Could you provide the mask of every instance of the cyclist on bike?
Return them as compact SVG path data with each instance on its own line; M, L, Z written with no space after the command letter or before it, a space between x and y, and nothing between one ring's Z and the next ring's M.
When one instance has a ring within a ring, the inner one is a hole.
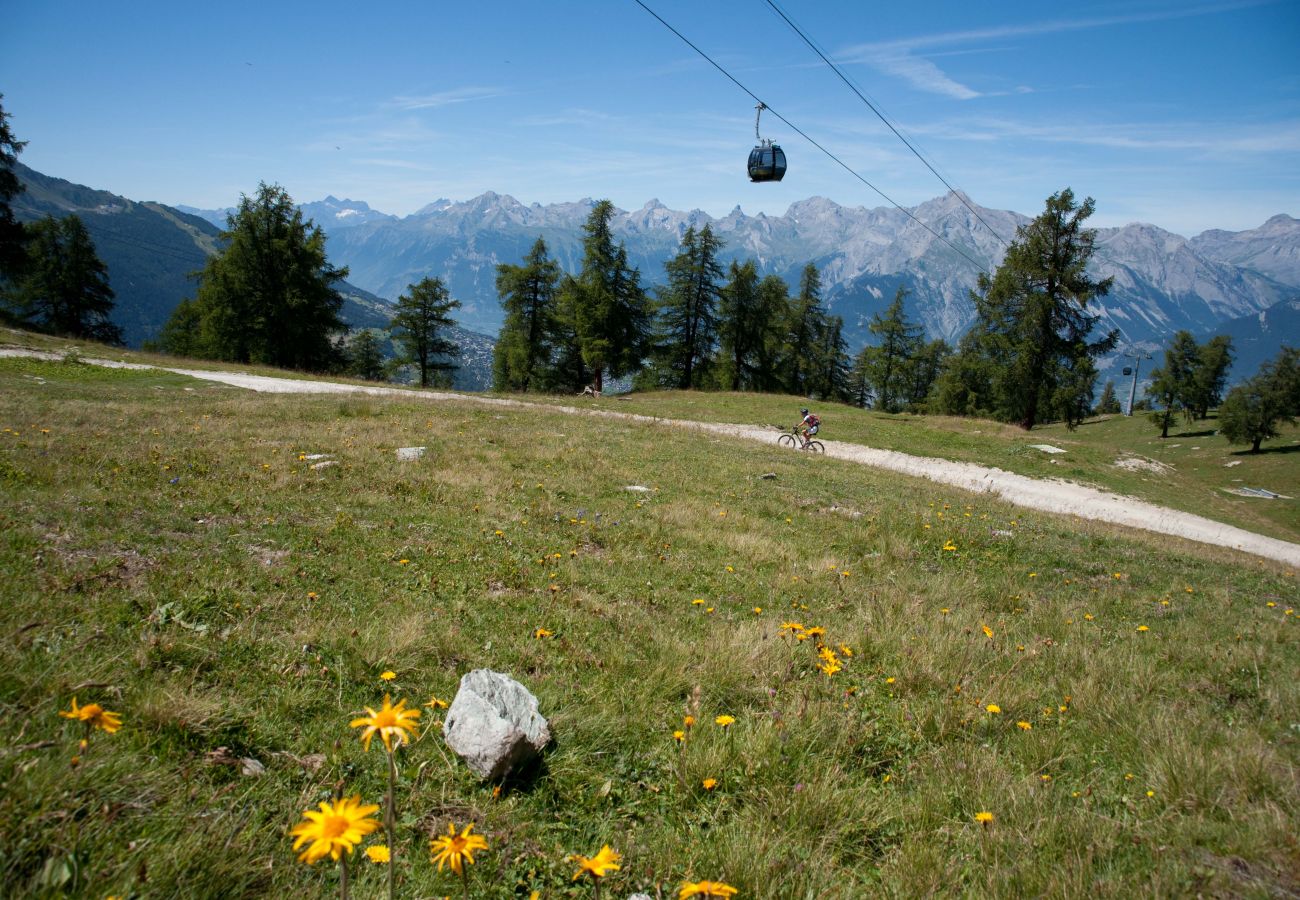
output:
M801 408L800 413L802 418L800 423L796 428L797 433L801 436L802 445L806 447L812 436L818 434L820 423L819 417L812 413L806 408Z

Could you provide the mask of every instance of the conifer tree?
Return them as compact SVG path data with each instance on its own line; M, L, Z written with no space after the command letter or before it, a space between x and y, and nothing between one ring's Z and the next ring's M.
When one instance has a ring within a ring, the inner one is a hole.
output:
M443 331L455 324L448 314L461 306L460 302L451 298L447 289L438 277L425 277L416 283L408 285L407 292L400 296L390 327L400 351L398 357L399 361L416 366L421 387L436 384L449 387L454 371L459 367L455 361L460 347L443 336Z
M785 332L786 352L781 362L781 373L784 389L795 394L806 395L811 392L818 369L819 338L824 327L825 313L821 305L821 286L820 275L815 265L809 262L801 272L799 293L790 304Z
M863 371L874 399L875 408L888 412L898 412L911 398L908 367L922 345L923 330L906 319L904 304L908 291L900 286L893 301L884 312L873 315L867 328L877 342L862 349L860 356Z
M9 116L0 103L0 290L8 282L15 281L26 258L25 250L26 234L24 227L15 217L11 208L10 201L24 190L14 170L25 143L16 140L8 124Z
M496 390L526 392L537 389L546 379L558 330L556 302L561 273L558 264L549 258L544 239L539 236L522 266L501 263L497 268L496 288L506 314L494 352L494 385Z
M660 292L656 361L660 382L682 389L691 389L702 385L701 373L711 363L717 339L718 308L723 270L716 256L724 244L707 224L698 232L690 226L684 234L678 254L665 264L668 283Z
M1230 336L1218 335L1198 347L1196 360L1192 374L1192 382L1189 394L1189 411L1195 419L1207 419L1210 409L1221 404L1228 374L1233 361L1232 342Z
M1195 384L1194 376L1198 360L1198 347L1190 332L1183 330L1177 332L1165 352L1164 365L1153 370L1147 394L1154 406L1149 416L1151 422L1161 427L1161 438L1167 438L1169 428L1178 412L1190 410Z
M1277 357L1265 364L1257 375L1232 389L1224 400L1219 410L1218 422L1220 431L1231 444L1250 444L1252 453L1259 453L1263 441L1279 436L1278 426L1281 421L1294 424L1300 413L1300 350L1284 345Z
M74 214L57 220L50 216L27 227L27 260L11 293L12 310L19 322L41 331L117 344L122 343L121 329L108 319L114 305L114 293L110 286L107 269L96 253L94 245L81 219Z
M945 364L952 352L950 347L943 339L936 339L920 346L907 363L904 369L904 383L906 391L903 405L908 410L914 412L925 412L929 410L931 395Z
M347 371L353 376L367 380L376 381L384 381L384 357L380 341L371 329L362 329L352 339L347 348Z
M222 239L227 243L223 251L210 258L200 274L195 304L177 309L182 320L165 326L160 342L168 352L179 352L181 344L206 357L312 371L326 371L337 368L340 353L333 337L347 330L339 315L344 300L335 285L347 276L347 268L335 268L327 261L324 233L298 210L282 187L261 183L255 196L242 195L237 211L228 217Z
M814 367L808 383L809 392L823 399L847 399L849 395L850 365L846 342L843 337L843 318L836 315L824 315L817 325L814 335L815 342L813 356Z
M1095 413L1099 415L1113 415L1118 414L1122 411L1113 380L1107 380L1104 386L1102 394L1095 409Z
M756 356L767 339L768 324L763 321L757 267L753 260L747 260L743 263L733 260L729 268L727 281L720 294L718 331L720 347L720 369L722 385L732 391L754 388Z
M1096 208L1091 197L1078 204L1069 188L1048 198L1044 213L1020 229L993 277L981 274L974 299L981 338L979 349L992 364L993 404L997 417L1031 430L1055 404L1059 409L1061 381L1068 382L1067 395L1077 399L1086 371L1080 360L1094 359L1113 348L1119 336L1115 330L1094 341L1087 340L1100 317L1087 312L1089 302L1109 292L1111 280L1094 281L1086 271L1095 246L1096 232L1083 226Z
M646 356L650 322L650 307L638 271L629 265L625 246L614 242L610 225L614 207L609 200L597 202L584 225L584 251L582 267L577 277L566 283L562 307L566 320L561 327L572 333L583 369L592 374L595 390L602 391L605 376L620 377L640 368ZM567 360L571 355L561 347L560 357Z

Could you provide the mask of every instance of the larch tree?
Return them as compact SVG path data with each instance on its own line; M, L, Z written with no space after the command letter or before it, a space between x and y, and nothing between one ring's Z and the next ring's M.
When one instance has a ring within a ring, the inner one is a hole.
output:
M458 345L446 338L443 332L455 324L449 314L461 306L460 302L451 298L447 289L439 278L427 277L408 286L406 293L399 297L390 327L400 351L398 360L416 366L420 386L427 387L434 384L449 386L454 372L457 368Z
M60 219L48 217L27 227L26 262L11 293L11 307L18 321L37 330L117 344L123 343L121 329L110 321L115 296L110 284L106 266L98 257L93 243L81 219L74 214Z
M16 140L8 124L9 116L0 103L0 291L4 288L5 282L15 281L25 260L26 230L14 215L11 206L11 201L25 189L15 171L18 157L26 143Z
M575 339L583 368L591 373L595 390L602 391L606 375L617 378L640 369L647 354L651 316L650 306L637 269L629 265L625 246L614 241L611 226L614 207L609 200L601 200L595 204L584 226L583 261L579 274L566 284L562 306Z
M676 388L689 389L701 386L703 373L712 359L717 340L719 298L722 290L723 269L717 258L723 244L708 225L699 231L690 226L683 236L678 254L665 264L668 283L660 292L656 360L662 382Z
M1060 388L1065 387L1072 403L1077 402L1088 369L1081 361L1092 360L1114 348L1119 335L1114 330L1095 340L1088 339L1100 317L1089 312L1090 302L1109 293L1111 279L1093 280L1086 270L1095 248L1096 232L1083 226L1096 207L1091 197L1078 204L1068 188L1048 198L1044 212L1020 229L993 277L981 273L977 292L972 292L984 350L997 360L993 373L994 410L1000 420L1016 422L1027 431L1062 404Z
M1195 371L1198 359L1198 347L1192 334L1184 329L1174 335L1169 347L1165 349L1164 364L1150 372L1151 381L1147 388L1147 395L1153 407L1149 415L1150 422L1161 427L1161 439L1167 438L1169 428L1179 412L1191 413L1195 383Z
M326 256L324 231L304 217L281 186L261 183L255 196L242 195L237 210L227 218L223 251L210 258L199 276L199 287L193 304L176 310L183 320L164 327L161 343L169 353L181 345L205 357L311 371L326 371L337 367L340 360L335 337L347 331L339 316L344 300L335 285L346 277L348 269L332 267Z
M494 352L493 367L495 390L526 392L537 389L546 379L557 336L557 291L561 274L558 264L549 258L544 238L539 237L522 265L501 263L497 268L496 287L505 315Z
M873 315L867 329L877 342L864 348L858 357L876 409L897 413L910 398L909 364L923 344L923 330L906 319L904 304L908 291L900 285L891 304L884 312Z

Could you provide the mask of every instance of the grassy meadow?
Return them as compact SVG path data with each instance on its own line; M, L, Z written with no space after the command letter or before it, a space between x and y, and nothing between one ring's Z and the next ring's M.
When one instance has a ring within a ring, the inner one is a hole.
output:
M381 804L388 774L379 742L367 753L350 721L391 694L422 710L420 737L397 753L397 895L461 896L462 880L430 864L429 837L472 822L489 844L468 868L471 897L592 897L570 856L613 846L623 862L600 883L601 897L673 896L684 882L724 881L751 898L853 898L869 896L1288 896L1300 891L1300 587L1286 567L1216 548L1044 514L839 461L656 426L530 410L409 399L260 395L170 374L0 358L0 894L18 897L337 897L338 867L297 861L287 831L322 800L355 794ZM1202 435L1175 439L1184 448L1136 450L1155 434L1124 420L1026 435L994 425L825 410L826 437L1094 482L1293 540L1300 537L1293 501L1221 501L1220 478L1296 494L1296 454L1283 451L1248 459ZM556 739L539 770L502 785L481 784L443 745L438 725L463 673L482 666L513 675L536 693ZM672 394L600 403L623 412L740 422L792 423L796 398ZM90 733L64 716L74 698L121 714L120 731ZM386 896L386 873L353 853L352 897ZM1125 450L1174 464L1173 482L1109 465ZM1071 449L1064 464L1024 448L1040 441ZM427 445L424 459L399 463L395 448Z

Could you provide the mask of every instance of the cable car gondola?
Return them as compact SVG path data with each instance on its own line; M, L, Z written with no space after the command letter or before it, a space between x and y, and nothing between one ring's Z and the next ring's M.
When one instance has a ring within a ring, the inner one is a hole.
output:
M781 181L787 169L786 157L781 147L770 140L761 138L759 130L759 120L763 109L768 108L760 101L756 107L756 115L755 132L758 143L750 153L748 161L748 174L751 182Z

